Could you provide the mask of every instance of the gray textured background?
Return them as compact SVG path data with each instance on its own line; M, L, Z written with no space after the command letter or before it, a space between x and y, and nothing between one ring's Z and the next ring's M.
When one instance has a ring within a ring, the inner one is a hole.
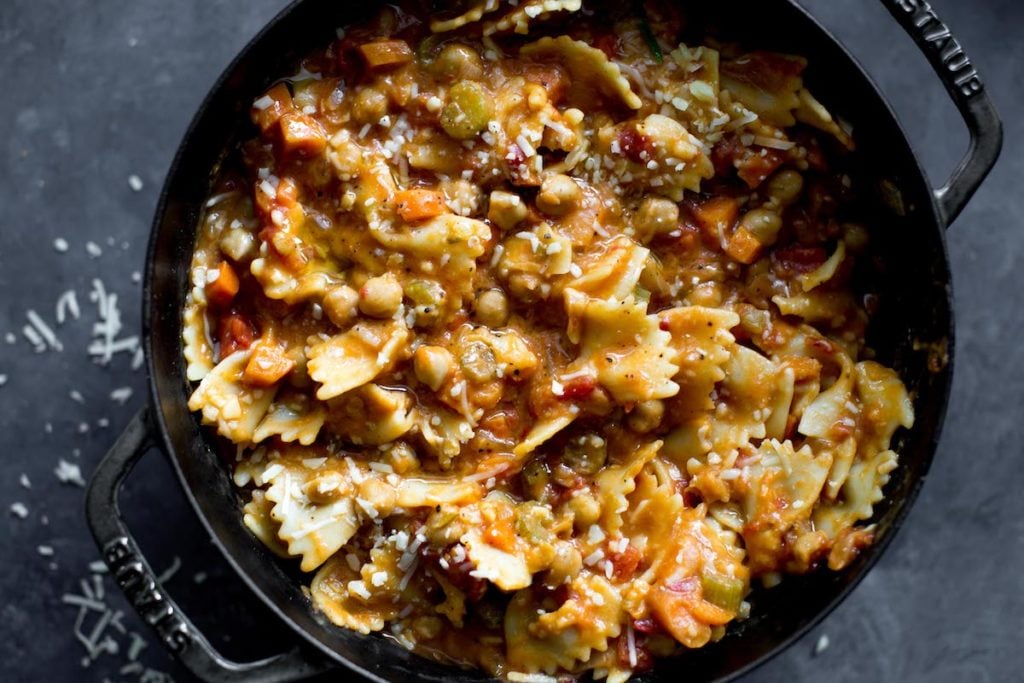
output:
M0 5L0 126L7 140L0 150L0 373L9 379L0 389L0 448L4 473L0 480L0 680L161 680L162 671L186 681L106 578L102 603L81 609L62 600L64 594L80 594L97 554L81 517L83 489L58 482L52 471L62 457L89 472L144 398L144 377L124 354L104 368L90 362L84 351L97 312L87 296L92 278L99 277L119 296L127 334L136 333L140 292L130 275L143 267L144 243L161 182L183 130L204 93L232 56L282 4L273 0L104 1L4 0ZM1024 504L1020 446L1024 433L1020 403L1024 395L1024 313L1017 304L1024 279L1018 264L1024 256L1021 69L1024 64L1024 3L1008 0L976 2L933 1L966 47L1002 111L1008 139L1000 165L949 233L958 329L957 372L944 438L929 480L910 518L884 558L845 604L794 647L746 679L760 683L795 680L973 682L1021 680L1024 597ZM134 475L123 498L125 511L158 569L182 562L169 587L192 612L215 614L198 619L218 646L241 657L249 648L277 649L275 633L256 627L267 620L209 546L162 458L151 454ZM876 2L804 1L859 57L892 100L932 178L943 180L967 145L957 114L913 45ZM21 333L29 307L53 323L55 299L68 288L76 290L83 316L56 329L65 351L34 354ZM80 610L87 640L101 619L94 641L109 643L90 655L73 633ZM136 393L123 407L108 398L112 388L130 386ZM30 509L26 520L7 512L16 500ZM57 236L66 239L71 249L62 255L51 246ZM91 239L104 253L92 258L84 247ZM815 645L824 634L831 646L815 656ZM144 182L139 192L128 186L133 173ZM52 557L38 553L40 544L55 549ZM21 472L29 477L31 489L18 484ZM136 632L149 644L131 646Z

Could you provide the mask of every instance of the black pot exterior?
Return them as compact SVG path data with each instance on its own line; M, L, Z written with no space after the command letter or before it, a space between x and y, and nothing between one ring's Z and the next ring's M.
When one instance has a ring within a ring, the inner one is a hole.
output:
M926 179L894 115L863 71L831 36L798 7L784 0L751 4L738 0L699 10L699 20L723 27L725 34L751 45L805 55L811 64L805 78L818 97L855 127L860 162L889 202L878 201L877 223L871 226L879 261L875 286L882 302L868 341L881 360L896 367L913 395L917 421L913 429L901 431L894 448L900 453L900 465L887 488L887 499L877 506L878 540L846 570L788 578L778 588L753 594L752 618L734 627L720 643L660 663L640 680L729 680L781 650L827 614L868 571L899 527L928 471L939 436L950 387L953 338L950 279L942 221ZM308 643L335 662L379 681L468 681L485 679L480 673L455 669L417 657L387 638L365 636L334 627L311 609L294 566L277 559L243 526L237 494L227 472L186 404L190 389L184 377L180 314L189 285L189 267L200 212L219 167L246 127L249 104L275 77L292 72L305 52L334 38L334 30L366 15L376 3L351 4L327 0L301 0L283 11L230 65L196 115L169 173L152 229L144 295L144 337L150 373L154 424L192 504L229 563L257 594ZM738 27L726 19L744 17Z

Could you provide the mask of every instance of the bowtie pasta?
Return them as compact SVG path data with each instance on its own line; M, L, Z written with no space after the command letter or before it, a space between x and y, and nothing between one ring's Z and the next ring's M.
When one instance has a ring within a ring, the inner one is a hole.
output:
M872 538L871 515L899 458L889 445L896 429L913 425L911 401L896 372L872 360L863 343L871 298L859 287L870 235L858 218L856 186L842 170L854 149L852 137L804 87L802 57L748 50L695 33L673 7L653 2L602 12L575 0L483 0L428 17L392 8L346 32L252 102L253 135L222 173L201 220L183 326L183 350L194 389L189 405L234 457L233 477L244 498L244 523L271 549L310 573L312 605L337 625L367 634L384 631L412 650L524 682L583 672L621 682L665 656L721 639L731 622L748 617L751 583L775 584L786 574L845 567Z

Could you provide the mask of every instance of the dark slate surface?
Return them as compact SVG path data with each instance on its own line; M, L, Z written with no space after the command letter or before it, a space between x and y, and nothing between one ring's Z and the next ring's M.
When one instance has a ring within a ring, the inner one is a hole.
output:
M0 389L2 453L0 544L0 679L14 681L161 680L162 672L187 681L109 582L98 579L105 593L92 607L64 603L62 595L85 595L81 579L93 580L88 564L99 557L82 521L83 489L58 482L53 471L62 457L88 474L144 399L144 375L131 369L131 354L120 354L105 368L92 363L84 352L98 314L88 295L95 277L119 298L126 336L137 333L140 287L131 278L143 265L144 243L161 182L186 123L215 77L237 51L280 6L272 0L105 0L6 0L0 4L0 127L7 137L0 154L0 374L8 379ZM1021 467L1024 312L1015 302L1024 282L1018 263L1024 256L1021 125L1024 4L1009 0L935 3L968 49L1002 111L1008 135L1002 162L949 234L959 333L956 377L945 434L932 474L915 509L885 557L846 603L794 647L746 679L758 683L793 680L973 682L1021 680L1024 601L1024 478ZM161 569L182 565L168 584L219 647L236 656L282 648L283 632L257 626L270 621L211 548L161 456L146 457L124 491L123 507L153 564ZM967 144L960 120L914 47L876 2L807 1L811 9L851 47L890 96L932 178L944 179ZM82 317L54 328L65 350L35 354L21 332L29 308L54 325L56 299L67 289L75 290ZM110 399L110 392L124 386L135 391L123 406ZM10 514L7 507L18 500L29 509L27 520ZM53 249L55 237L68 241L66 254ZM824 635L831 645L817 655L815 646ZM90 240L103 250L98 257L86 251ZM128 181L133 174L143 182L136 192ZM18 482L24 472L32 488Z

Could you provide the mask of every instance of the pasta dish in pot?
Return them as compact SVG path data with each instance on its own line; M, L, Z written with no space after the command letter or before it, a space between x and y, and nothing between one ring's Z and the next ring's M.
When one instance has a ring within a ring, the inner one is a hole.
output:
M889 445L896 429L913 425L912 403L896 372L873 360L864 338L875 298L862 284L872 244L845 161L855 153L851 135L803 85L806 59L716 41L666 3L650 2L619 8L570 0L482 1L439 15L408 3L346 30L252 102L253 134L221 174L201 220L183 322L187 377L196 384L189 403L229 452L246 524L273 552L300 562L314 607L341 628L388 634L412 650L524 682L586 672L620 682L662 657L720 639L732 622L748 617L752 581L772 585L788 574L845 567L872 540L871 513L899 459Z

